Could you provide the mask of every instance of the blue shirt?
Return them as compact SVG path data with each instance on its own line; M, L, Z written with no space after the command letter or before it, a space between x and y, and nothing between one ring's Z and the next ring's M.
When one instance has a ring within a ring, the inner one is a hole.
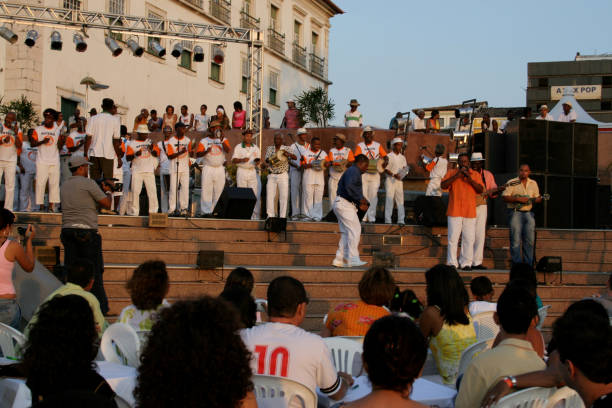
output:
M355 163L346 170L339 180L337 191L337 195L357 205L358 205L363 198L362 181L362 175L360 170Z

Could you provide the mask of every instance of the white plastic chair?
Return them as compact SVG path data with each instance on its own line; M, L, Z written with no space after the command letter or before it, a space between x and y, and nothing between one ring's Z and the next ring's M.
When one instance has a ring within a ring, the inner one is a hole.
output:
M494 338L490 338L492 339L482 340L477 342L471 345L464 349L461 355L458 372L458 376L464 374L467 368L476 354L490 348L493 344Z
M139 364L140 341L137 332L130 326L123 323L114 323L107 328L104 333L101 340L101 350L106 361L117 363L137 368Z
M473 318L474 327L476 332L477 341L485 340L496 337L499 331L499 326L495 322L493 316L495 312L492 311L480 313Z
M363 345L360 343L354 340L338 337L328 337L323 339L331 353L335 368L339 371L345 372L355 377L360 375L362 371L361 355L363 350Z
M548 408L584 408L584 402L576 391L566 386L556 390L549 396L547 405L545 406Z
M21 349L25 343L26 340L24 335L20 332L12 327L2 323L0 323L0 348L3 357L8 358L13 358L17 359L21 357Z
M337 336L335 337L340 338L358 342L358 343L363 344L364 338L364 336Z
M547 305L538 309L539 322L538 323L536 327L538 330L542 330L542 327L545 320L551 307L551 305Z
M314 392L304 385L298 382L281 377L262 375L253 375L254 390L258 408L282 408L293 407L300 403L302 408L317 408L317 397Z
M494 406L494 408L546 408L551 389L547 388L534 387L515 392L500 399Z

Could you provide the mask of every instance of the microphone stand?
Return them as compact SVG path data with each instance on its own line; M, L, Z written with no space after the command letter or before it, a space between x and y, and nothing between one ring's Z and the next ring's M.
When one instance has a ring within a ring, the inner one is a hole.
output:
M176 159L176 169L175 182L176 180L175 189L175 215L180 215L179 205L179 173L180 157L181 155L179 154ZM177 152L180 152L180 142L178 138L177 137L177 141L176 146Z

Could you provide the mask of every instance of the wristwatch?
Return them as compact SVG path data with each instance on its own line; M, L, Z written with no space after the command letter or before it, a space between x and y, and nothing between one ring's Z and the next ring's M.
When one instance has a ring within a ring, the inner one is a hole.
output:
M513 376L507 376L503 378L503 381L507 384L509 388L513 389L517 387L517 381L515 377Z

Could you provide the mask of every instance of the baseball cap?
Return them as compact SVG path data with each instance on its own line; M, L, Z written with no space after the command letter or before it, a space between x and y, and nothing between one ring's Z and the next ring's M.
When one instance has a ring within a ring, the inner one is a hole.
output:
M68 167L72 169L77 168L81 166L86 164L88 165L92 165L92 163L87 160L84 156L76 155L78 156L73 156L69 159L68 163Z

